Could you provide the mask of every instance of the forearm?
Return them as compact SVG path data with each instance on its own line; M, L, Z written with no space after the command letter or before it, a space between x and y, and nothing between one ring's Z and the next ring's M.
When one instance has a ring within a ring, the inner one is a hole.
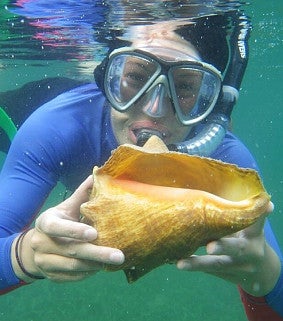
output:
M277 264L278 260L280 261L279 269L279 273L276 284L272 288L265 296L258 297L247 293L243 289L239 288L241 296L242 301L244 305L246 313L250 321L264 320L272 320L276 321L283 320L283 304L282 306L283 298L283 271L282 264L283 260L281 251L270 225L268 220L265 225L265 235L268 243L271 247L273 251L272 250L271 258L270 262L267 262L266 270L269 275L273 278L272 274L277 272L279 266L272 264ZM270 279L272 285L272 279ZM267 276L266 280L269 278Z
M269 281L271 286L276 278L275 286L264 296L258 296L258 291L251 291L250 287L248 287L248 292L239 287L241 297L245 310L247 316L249 321L259 321L257 320L266 321L283 321L283 311L282 307L283 297L283 275L279 271L279 275L276 280L277 271L277 267L273 270L267 270L269 275L264 277L261 284L266 284L268 290L268 283ZM274 258L271 258L271 265ZM275 253L277 259L273 261L277 261L278 257ZM250 294L254 292L254 295Z
M265 243L262 249L262 253L259 258L256 264L252 266L250 270L251 270L239 285L245 292L255 297L261 297L266 295L272 291L276 284L280 276L281 270L281 265L280 260L278 256L272 248L265 242Z

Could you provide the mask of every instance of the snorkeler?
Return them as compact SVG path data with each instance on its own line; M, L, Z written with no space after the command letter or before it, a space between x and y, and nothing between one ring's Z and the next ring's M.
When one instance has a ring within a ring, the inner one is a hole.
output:
M57 281L76 281L93 275L102 270L105 263L118 265L124 263L124 254L118 249L96 246L90 242L94 240L99 232L80 221L79 206L88 199L88 190L92 185L92 180L89 176L94 165L101 166L117 146L124 143L141 144L151 135L158 135L172 149L204 155L243 167L258 169L255 160L248 150L227 128L248 58L237 54L237 45L231 40L229 49L226 39L227 16L215 16L198 18L193 24L170 29L167 23L143 26L139 29L138 38L134 27L132 40L128 42L112 39L109 54L95 72L95 83L84 85L63 93L37 109L20 128L12 143L0 176L0 231L0 281L2 293L42 278ZM216 275L239 286L249 320L283 320L283 281L281 265L282 255L267 220L235 234L208 244L207 255L185 258L176 264L179 269L191 271L197 270ZM71 197L57 206L44 211L36 220L34 228L27 229L35 219L48 195L59 180L69 189L75 192ZM248 38L249 27L241 15L236 14L234 27L236 36L244 30ZM215 131L217 140L211 136Z

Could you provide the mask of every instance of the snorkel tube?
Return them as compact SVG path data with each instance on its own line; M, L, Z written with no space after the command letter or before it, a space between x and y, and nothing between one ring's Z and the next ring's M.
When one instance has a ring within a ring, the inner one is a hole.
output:
M7 114L1 106L0 109L0 128L2 128L8 137L10 141L12 141L17 131L17 129L10 117Z
M238 98L241 83L248 61L248 41L250 34L250 23L247 17L238 10L232 17L234 25L234 28L229 40L230 48L230 58L226 73L223 81L221 93L213 110L206 120L203 129L192 138L184 142L168 145L169 150L193 155L208 156L212 154L221 143L227 131L230 121L232 110Z

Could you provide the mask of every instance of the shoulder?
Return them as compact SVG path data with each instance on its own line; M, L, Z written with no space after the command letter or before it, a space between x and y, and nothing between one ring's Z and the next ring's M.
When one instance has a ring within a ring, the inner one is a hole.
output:
M19 133L23 132L27 135L37 136L41 135L44 138L51 139L51 137L46 134L50 133L67 136L69 133L82 123L86 125L91 121L92 122L101 118L103 114L103 109L105 98L95 84L88 84L73 89L59 95L55 98L44 104L31 114L21 127Z
M101 109L103 105L105 100L103 95L96 85L96 84L92 83L81 86L72 89L59 95L55 98L46 103L36 110L32 115L37 115L50 113L55 112L59 114L63 112L68 113L84 111L89 108L94 109L90 107L92 107L95 102L96 107L100 106Z
M211 156L213 158L229 163L235 164L238 166L246 168L250 168L254 169L258 171L259 169L257 164L252 154L244 144L243 142L238 139L235 135L228 131L221 144Z
M83 153L89 147L90 141L89 137L94 137L94 131L99 132L104 114L104 103L105 99L101 93L94 84L89 84L71 90L58 96L40 107L33 113L28 118L20 128L11 145L11 150L19 156L22 152L32 154L37 162L39 158L49 159L53 158L53 163L58 163L58 159L69 159L74 149L79 152Z

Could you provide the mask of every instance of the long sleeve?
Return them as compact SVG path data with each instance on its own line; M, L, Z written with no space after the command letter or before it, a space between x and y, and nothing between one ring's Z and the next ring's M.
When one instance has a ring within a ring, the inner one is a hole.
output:
M116 142L108 125L109 121L109 114L107 118L103 107L105 99L93 84L77 88L69 92L63 94L36 110L21 127L13 141L0 175L0 293L8 291L22 284L16 277L12 268L10 255L12 242L19 233L30 225L39 212L46 199L59 180L70 190L74 190L91 172L94 165L100 165L110 154L111 150L116 147Z

